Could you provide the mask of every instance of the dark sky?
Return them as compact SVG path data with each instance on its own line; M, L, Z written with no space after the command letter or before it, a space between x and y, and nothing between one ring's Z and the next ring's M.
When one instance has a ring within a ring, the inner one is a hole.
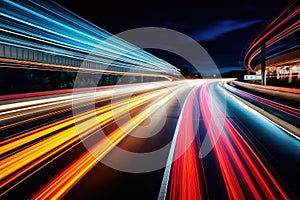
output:
M103 1L91 0L55 0L55 2L72 11L96 25L113 34L139 27L162 27L172 29L178 31L187 35L198 41L206 50L214 60L221 72L236 69L243 69L241 62L243 50L267 23L271 21L290 1L286 0L260 1L224 1L220 2L212 0L183 1L155 0L148 1L146 0L122 1L106 0L104 5ZM177 56L161 51L150 51L150 52L176 66L183 66L190 70L189 64Z

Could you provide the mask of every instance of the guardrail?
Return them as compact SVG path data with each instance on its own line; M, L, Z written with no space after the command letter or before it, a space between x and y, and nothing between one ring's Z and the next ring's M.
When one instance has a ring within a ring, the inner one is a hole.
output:
M109 71L124 72L128 72L129 70L125 68L113 66L109 66L87 60L74 58L68 56L60 55L54 52L46 52L24 48L18 47L2 44L0 44L0 58L5 58L17 60L27 61L31 61L39 63L44 63L48 64L61 65L67 66L80 67L84 70L84 68L91 69L105 70ZM135 69L131 69L130 68L130 72L135 73L148 73L146 72L141 70ZM155 74L155 72L152 73Z

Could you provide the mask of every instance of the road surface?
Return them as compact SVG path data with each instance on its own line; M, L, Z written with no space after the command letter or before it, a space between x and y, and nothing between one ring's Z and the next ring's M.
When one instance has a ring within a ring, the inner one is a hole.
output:
M300 197L297 185L300 163L300 143L299 138L247 106L225 89L224 80L189 80L183 81L149 83L101 88L38 96L30 95L26 98L2 100L0 107L1 159L1 195L6 199L26 199L30 198L41 199L54 198L77 199L115 199L119 198L142 199L261 199L296 199ZM295 109L295 116L299 115L299 110Z

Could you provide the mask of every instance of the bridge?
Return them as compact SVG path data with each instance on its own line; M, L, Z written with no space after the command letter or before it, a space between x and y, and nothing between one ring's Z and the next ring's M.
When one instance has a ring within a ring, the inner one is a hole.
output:
M45 70L68 71L86 73L95 73L125 75L137 76L160 77L168 79L177 78L181 76L179 69L163 60L115 36L83 19L77 15L53 3L33 1L29 3L18 3L11 1L3 1L1 4L1 26L0 30L2 34L0 41L0 67L23 68L30 69ZM55 13L51 8L55 8Z
M300 26L299 15L300 11L299 2L293 1L274 19L267 25L264 28L256 37L247 48L244 58L244 65L248 70L248 74L252 73L261 74L262 76L261 84L266 85L267 79L269 81L286 82L290 83L295 82L299 83L300 73L300 57L299 34ZM290 40L296 41L296 45L289 45Z

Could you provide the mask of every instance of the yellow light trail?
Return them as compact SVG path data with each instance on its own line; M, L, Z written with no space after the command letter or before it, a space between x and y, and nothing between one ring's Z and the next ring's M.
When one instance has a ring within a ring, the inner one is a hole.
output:
M154 112L157 108L153 110L150 105L146 109L135 116L131 120L127 122L117 129L109 134L106 139L101 140L71 164L63 170L54 178L47 184L41 188L41 190L34 195L33 199L59 199L65 195L86 173L90 170L105 156L135 128L140 124ZM154 104L161 106L168 102L172 97L173 99L173 94L167 94L164 98L159 100Z
M167 89L145 93L131 98L129 103L127 99L110 105L102 106L94 111L90 111L81 114L76 118L78 127L81 132L77 134L77 130L74 125L74 121L73 117L68 118L34 130L26 133L17 139L2 146L0 152L2 154L6 152L11 151L25 144L33 142L34 143L20 150L10 154L1 161L0 188L8 184L18 177L29 171L29 170L66 148L81 140L80 138L88 137L100 127L104 126L129 111L143 105L164 94L169 91ZM37 142L33 141L51 134L41 141ZM92 117L96 115L96 119L99 124L96 124ZM59 131L58 133L51 135L54 131Z
M126 72L114 71L108 70L104 70L93 68L85 68L74 66L63 65L61 64L45 63L33 61L19 60L8 58L0 58L0 64L2 64L7 68L14 68L35 69L39 70L56 71L65 71L76 72L80 69L80 72L88 73L103 74L126 75L135 76L158 77L163 78L170 81L173 80L174 77L166 75L151 73ZM1 65L0 65L1 68L3 66Z

